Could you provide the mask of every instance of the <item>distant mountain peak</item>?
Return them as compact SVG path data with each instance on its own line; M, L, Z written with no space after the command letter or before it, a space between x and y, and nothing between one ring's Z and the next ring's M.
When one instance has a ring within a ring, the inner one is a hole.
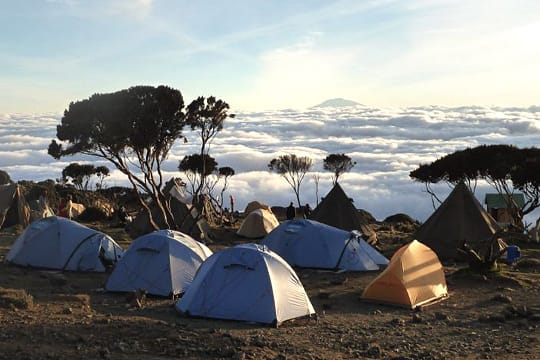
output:
M314 107L314 108L323 107L341 107L352 106L363 105L359 103L354 101L342 98L333 98L335 99L330 99L323 102L315 106Z

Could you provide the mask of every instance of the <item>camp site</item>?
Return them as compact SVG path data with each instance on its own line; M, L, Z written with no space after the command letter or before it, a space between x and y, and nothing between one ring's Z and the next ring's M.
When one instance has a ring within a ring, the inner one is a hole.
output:
M2 0L0 20L0 359L139 359L328 360L361 359L407 360L540 359L540 0L206 0Z
M337 182L308 217L297 207L296 218L287 221L284 207L253 200L241 211L220 213L210 202L200 201L196 207L180 181L172 180L165 185L168 202L177 218L186 218L177 229L152 229L147 214L122 188L113 197L96 191L82 192L49 183L46 193L33 191L28 183L0 185L0 259L0 313L2 358L15 358L182 359L530 359L540 352L540 244L522 234L504 232L465 184L459 183L423 224L400 212L376 221L366 209L357 209L344 188ZM80 214L63 217L54 213L65 191L72 192L71 200L85 208ZM120 201L131 220L114 213ZM150 201L148 210L159 213Z

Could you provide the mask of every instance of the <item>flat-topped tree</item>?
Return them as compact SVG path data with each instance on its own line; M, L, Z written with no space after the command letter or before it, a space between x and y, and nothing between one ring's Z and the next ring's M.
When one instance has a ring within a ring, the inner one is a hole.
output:
M96 167L92 164L87 164L71 163L62 170L62 177L63 181L67 181L71 179L73 185L80 190L88 190L88 186L91 178L94 175L98 176L99 182L95 184L97 188L101 188L104 178L109 175L109 170L107 167L103 166Z
M178 169L184 173L189 182L191 187L190 191L191 195L196 196L197 192L201 185L200 184L205 182L206 177L217 171L217 166L218 164L214 158L206 154L203 157L199 154L193 154L184 157L179 163Z
M192 130L197 132L200 139L200 158L202 166L200 173L204 174L208 172L205 168L207 166L205 162L209 153L211 144L213 140L222 129L225 121L228 117L233 118L236 116L228 113L229 107L228 103L220 99L216 99L213 95L207 98L200 96L189 104L186 109L186 120ZM195 196L199 195L204 188L205 188L207 177L203 176L198 186L195 190L193 194Z
M323 169L330 171L334 174L332 180L334 186L338 181L339 177L345 173L350 171L356 164L350 157L345 154L329 154L323 161Z
M277 173L285 179L293 189L297 199L298 206L301 207L300 196L300 190L301 184L307 172L311 170L314 161L308 157L300 157L294 154L289 154L287 155L282 155L277 158L272 159L268 165L269 171Z
M175 228L175 222L162 191L164 183L162 171L162 164L169 154L171 148L177 139L183 138L182 131L186 123L183 98L180 91L166 86L137 86L111 93L93 95L87 99L70 103L61 120L61 124L57 126L57 137L59 141L52 140L47 152L56 159L66 156L78 154L85 154L105 159L113 163L128 179L135 190L141 204L147 211L152 228L158 229L147 204L143 199L142 194L148 194L156 204L165 223L170 228Z

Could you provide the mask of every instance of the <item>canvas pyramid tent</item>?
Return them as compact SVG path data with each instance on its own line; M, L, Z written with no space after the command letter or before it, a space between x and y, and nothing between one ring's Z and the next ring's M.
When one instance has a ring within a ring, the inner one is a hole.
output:
M22 191L22 187L15 183L0 185L0 228L12 226L18 224L20 224L25 227L30 223L30 208L26 202Z
M191 285L176 305L177 310L189 315L214 318L257 322L278 325L284 321L316 313L298 277L294 271L283 259L273 252L262 246L254 244L243 244L216 252L202 264Z
M396 251L386 269L365 288L362 298L367 300L412 308L427 304L446 297L448 293L443 267L436 255L430 248L415 240Z
M237 235L252 239L259 238L263 237L279 225L279 222L275 216L271 211L263 209L256 209L249 213L242 223L240 227L237 232Z
M341 269L351 271L358 271L379 270L379 265L388 265L388 260L374 248L361 238L361 234L356 231L352 232L343 230L311 220L298 219L284 222L276 228L260 242L278 254L292 266L329 269Z
M123 252L119 245L107 235L65 218L54 216L37 220L28 226L23 233L19 236L6 256L6 260L17 265L72 271L89 271L104 272L107 265L112 265L122 256Z
M177 295L183 293L191 283L196 272L203 261L213 253L203 244L180 232L169 230L160 230L140 237L134 240L107 280L105 289L109 291L135 291L139 289L144 289L150 294L161 296Z
M438 256L442 260L458 259L458 249L463 247L464 241L470 247L478 252L483 253L490 247L492 238L499 228L495 220L489 215L463 182L460 182L453 190L446 199L416 232L413 237L429 246Z
M363 219L349 198L337 182L332 189L313 211L310 217L310 219L347 231L358 230L366 237L365 240L372 244L376 243L377 237L375 232L364 218Z
M189 235L197 239L204 237L204 233L198 225L195 219L198 219L198 212L196 208L186 201L191 200L191 197L186 196L182 188L177 179L171 179L166 185L163 192L168 195L169 206L175 219L181 226L180 230L184 233ZM135 238L154 231L148 218L147 212L143 209L137 214L132 222L127 225L126 229L131 236ZM153 218L161 230L166 228L165 222L161 220L160 213L156 205L152 203L149 205ZM205 219L200 219L201 224Z

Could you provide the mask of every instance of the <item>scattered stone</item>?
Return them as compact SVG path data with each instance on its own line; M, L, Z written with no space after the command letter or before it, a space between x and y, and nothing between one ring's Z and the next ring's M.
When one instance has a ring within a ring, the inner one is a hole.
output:
M489 315L489 320L493 322L505 322L505 316L500 314L494 314L490 316Z
M115 347L123 353L127 353L128 352L130 348L128 344L124 342L119 342L115 344Z
M483 322L487 322L491 320L489 315L481 314L480 316L479 314L478 321Z
M72 334L66 333L62 333L61 336L67 343L76 343L80 342L80 337Z
M509 296L501 293L497 293L492 299L494 301L496 301L506 303L512 303L513 299Z
M246 358L246 354L244 352L238 351L240 352L236 352L231 358L234 360L245 360Z
M526 318L533 314L532 313L528 308L526 305L523 305L516 308L516 310L517 315Z
M62 313L65 314L73 314L73 309L71 307L67 307L63 309Z
M335 279L329 282L333 285L341 285L345 284L348 280L348 278L346 277L342 279Z
M423 322L423 318L417 313L413 313L412 318L411 322L412 321L414 323L419 323Z
M103 348L101 349L100 349L98 353L99 353L100 358L105 359L109 359L111 358L111 354L109 349L107 348Z
M372 344L368 349L365 354L369 357L374 358L380 358L382 354L382 350L380 346L377 344Z
M395 325L402 326L406 325L405 324L405 321L403 319L397 318L395 318L391 320L391 323Z
M436 312L434 313L435 319L440 320L449 320L449 316L445 313L441 312Z

